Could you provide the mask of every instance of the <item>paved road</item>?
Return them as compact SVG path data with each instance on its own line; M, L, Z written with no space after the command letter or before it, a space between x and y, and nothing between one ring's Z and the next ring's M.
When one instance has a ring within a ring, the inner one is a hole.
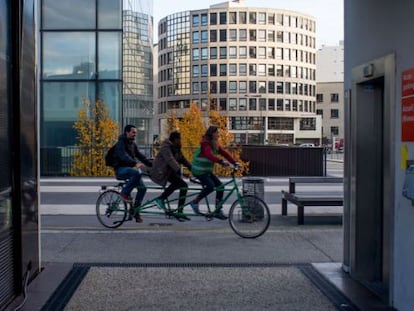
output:
M94 204L101 184L111 184L114 180L105 178L41 178L41 216L42 262L264 262L291 263L340 261L342 252L342 228L340 224L341 207L313 209L306 214L305 226L296 226L295 208L290 209L290 217L280 217L280 189L287 189L287 178L265 178L265 200L271 209L272 217L271 226L264 236L255 240L247 240L237 237L231 230L227 222L218 220L208 221L201 217L194 217L191 221L182 223L159 216L146 215L142 224L127 222L117 229L113 230L102 227L94 215ZM332 176L342 176L342 163L329 162L328 173ZM327 211L334 213L333 217L317 216L321 212L325 215ZM150 190L146 197L151 198L158 194ZM307 186L309 191L314 191L316 186Z

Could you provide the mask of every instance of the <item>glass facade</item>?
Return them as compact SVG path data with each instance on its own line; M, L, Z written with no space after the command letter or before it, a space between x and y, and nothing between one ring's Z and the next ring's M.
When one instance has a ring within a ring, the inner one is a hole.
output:
M287 12L282 10L250 8L243 7L235 3L229 2L206 10L188 11L170 15L161 20L158 26L159 39L158 100L156 113L159 119L165 118L170 106L181 109L185 107L169 104L179 102L194 102L199 104L211 101L221 103L218 107L222 113L229 115L229 127L233 133L248 134L235 136L251 138L255 142L259 139L267 140L270 134L280 133L281 130L269 125L269 117L296 119L291 130L293 144L302 135L306 138L320 139L320 121L315 122L315 128L312 133L307 127L305 132L300 119L304 117L316 117L315 102L316 40L315 21L313 17L297 12ZM251 118L264 119L262 127L245 126Z
M150 142L153 107L153 85L152 26L153 20L150 14L152 10L152 2L143 0L77 0L73 1L53 0L42 0L41 5L41 70L40 74L41 122L41 148L58 148L75 144L76 136L73 125L84 100L92 102L102 98L109 108L111 115L122 127L126 124L134 124L140 127L140 133L137 142L143 145Z
M148 144L152 142L152 129L153 105L153 54L152 50L153 42L153 35L152 31L153 19L150 15L140 12L134 11L130 0L124 3L123 18L123 117L124 124L134 124L139 129L136 140L138 144Z
M104 99L110 110L111 117L122 124L121 98L122 74L122 17L121 13L122 1L98 0L77 0L73 1L53 0L42 0L41 5L41 71L40 88L41 108L40 112L41 122L40 132L41 136L41 148L51 148L68 146L76 143L76 134L73 128L73 124L77 119L77 114L82 105L82 101L88 100L93 103L98 99Z

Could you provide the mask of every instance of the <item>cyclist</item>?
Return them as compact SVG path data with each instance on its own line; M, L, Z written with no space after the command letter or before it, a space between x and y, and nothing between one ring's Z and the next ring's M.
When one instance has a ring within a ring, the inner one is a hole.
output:
M164 200L166 200L175 190L180 189L178 203L178 209L174 216L179 220L185 219L186 220L191 220L182 213L186 198L188 184L180 177L181 169L180 163L191 170L191 165L182 153L181 150L181 134L174 130L170 135L168 139L164 140L159 151L154 159L152 168L150 174L151 179L156 183L164 187L168 181L170 184L159 197L155 198L155 202L161 209L165 209Z
M218 126L210 126L205 133L201 141L200 146L195 152L191 171L194 176L198 178L203 186L202 190L190 204L195 214L200 214L198 202L202 199L212 192L213 192L215 187L222 185L221 181L213 174L214 163L218 163L224 166L229 166L229 162L232 164L237 165L237 163L230 154L221 147L218 142L219 135ZM218 203L222 200L224 192L223 190L218 190L216 194L216 208L213 217L220 219L228 219L222 212L222 206L218 206ZM217 156L220 155L225 159Z
M137 145L135 142L135 138L137 134L137 128L133 125L126 125L124 129L124 133L120 135L116 144L114 158L114 166L116 178L119 179L127 180L120 194L123 200L128 203L132 203L132 199L130 195L134 187L138 188L134 203L129 210L129 220L134 216L137 222L142 222L143 220L139 213L134 215L134 209L141 204L146 192L145 186L142 180L142 175L141 168L145 166L151 167L152 165L151 161L144 156L138 149Z

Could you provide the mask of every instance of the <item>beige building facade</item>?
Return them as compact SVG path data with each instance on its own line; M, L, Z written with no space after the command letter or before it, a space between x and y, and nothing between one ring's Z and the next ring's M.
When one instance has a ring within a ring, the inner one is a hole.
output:
M169 112L174 109L179 114L195 102L205 114L211 109L216 109L228 116L229 128L238 143L245 144L295 144L308 142L317 144L321 143L321 117L316 114L316 64L315 31L316 23L313 17L297 12L264 8L250 8L245 6L243 1L233 1L213 5L208 9L175 13L162 19L158 26L158 82L155 118L160 133Z

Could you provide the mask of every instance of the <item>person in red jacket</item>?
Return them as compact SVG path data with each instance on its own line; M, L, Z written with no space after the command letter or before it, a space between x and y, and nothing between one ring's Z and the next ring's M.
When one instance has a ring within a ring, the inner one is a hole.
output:
M199 195L190 203L193 210L196 214L200 214L198 203L209 194L214 191L214 188L222 185L221 181L213 174L214 163L218 163L224 166L229 166L229 163L236 164L236 162L231 155L220 146L218 142L219 135L218 126L210 126L207 130L201 141L200 146L195 152L191 168L192 174L200 180L203 186L203 188ZM222 199L224 193L223 189L216 192L216 211L214 212L213 216L220 219L228 219L223 213L220 206L217 205Z

